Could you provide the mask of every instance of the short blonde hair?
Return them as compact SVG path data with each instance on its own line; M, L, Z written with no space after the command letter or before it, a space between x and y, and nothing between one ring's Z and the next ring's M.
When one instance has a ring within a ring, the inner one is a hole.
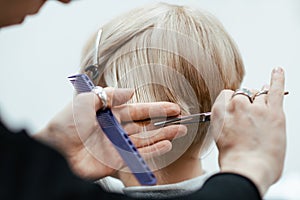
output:
M210 111L212 105L220 91L224 89L238 89L244 76L244 69L242 60L236 45L218 20L206 12L183 6L179 6L162 3L136 9L111 21L102 27L103 32L98 57L100 76L95 80L95 84L102 86L109 86L121 88L135 88L135 94L130 102L144 102L167 101L177 103L181 107L183 114L189 114ZM182 148L182 143L187 144L190 149L200 149L206 137L208 122L199 125L189 126L187 136L180 138L177 147L173 145L173 149ZM84 51L81 66L85 67L93 64L94 56L93 36ZM83 73L86 68L82 68Z

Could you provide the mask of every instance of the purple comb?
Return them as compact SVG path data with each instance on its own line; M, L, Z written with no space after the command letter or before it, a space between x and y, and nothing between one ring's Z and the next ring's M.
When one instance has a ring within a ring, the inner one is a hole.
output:
M141 185L156 185L156 179L154 175L149 168L130 139L127 134L123 129L114 116L112 112L109 108L105 108L107 109L97 111L96 115L98 123L108 138L112 143L122 158ZM95 87L93 83L86 74L79 74L68 77L70 81L73 85L78 95L79 94L85 92L91 92L94 87Z

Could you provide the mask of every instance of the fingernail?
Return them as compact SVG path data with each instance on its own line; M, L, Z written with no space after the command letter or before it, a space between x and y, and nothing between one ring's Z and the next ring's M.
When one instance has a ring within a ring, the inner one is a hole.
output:
M130 99L134 94L134 89L132 88L120 88L118 89L123 91L122 92L126 93L131 94Z
M173 102L172 107L174 110L179 110L180 112L181 109L179 105L174 103Z
M187 133L187 127L183 125L178 125L180 126L176 128L178 128L177 131L175 138L177 138L185 136Z
M283 73L283 69L281 67L277 67L273 69L273 73Z

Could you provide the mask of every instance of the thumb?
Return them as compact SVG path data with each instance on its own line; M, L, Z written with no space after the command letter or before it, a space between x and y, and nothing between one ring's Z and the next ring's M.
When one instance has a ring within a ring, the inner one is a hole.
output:
M219 95L215 101L212 107L211 114L211 118L209 130L208 130L210 135L214 137L216 144L218 144L221 142L222 142L223 131L227 110L229 107L230 102L232 97L232 94L235 93L231 90L223 90Z
M109 87L104 89L107 93L108 97L108 107L111 107L120 105L125 103L131 99L134 93L134 89L128 88L113 88Z

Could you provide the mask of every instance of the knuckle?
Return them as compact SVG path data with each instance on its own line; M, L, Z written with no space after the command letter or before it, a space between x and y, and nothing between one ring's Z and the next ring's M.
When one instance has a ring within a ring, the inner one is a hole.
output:
M236 96L235 97L231 99L230 103L232 107L232 108L245 109L248 107L249 101L248 99L245 99L245 97L240 95L238 97L238 95Z
M136 118L134 117L138 115L138 111L136 107L137 106L132 105L134 104L130 104L126 106L128 107L127 108L125 112L128 112L129 115L127 115L131 117L132 118Z
M269 113L268 112L268 111L265 106L259 105L254 105L252 109L251 109L253 114L256 116L263 116Z

